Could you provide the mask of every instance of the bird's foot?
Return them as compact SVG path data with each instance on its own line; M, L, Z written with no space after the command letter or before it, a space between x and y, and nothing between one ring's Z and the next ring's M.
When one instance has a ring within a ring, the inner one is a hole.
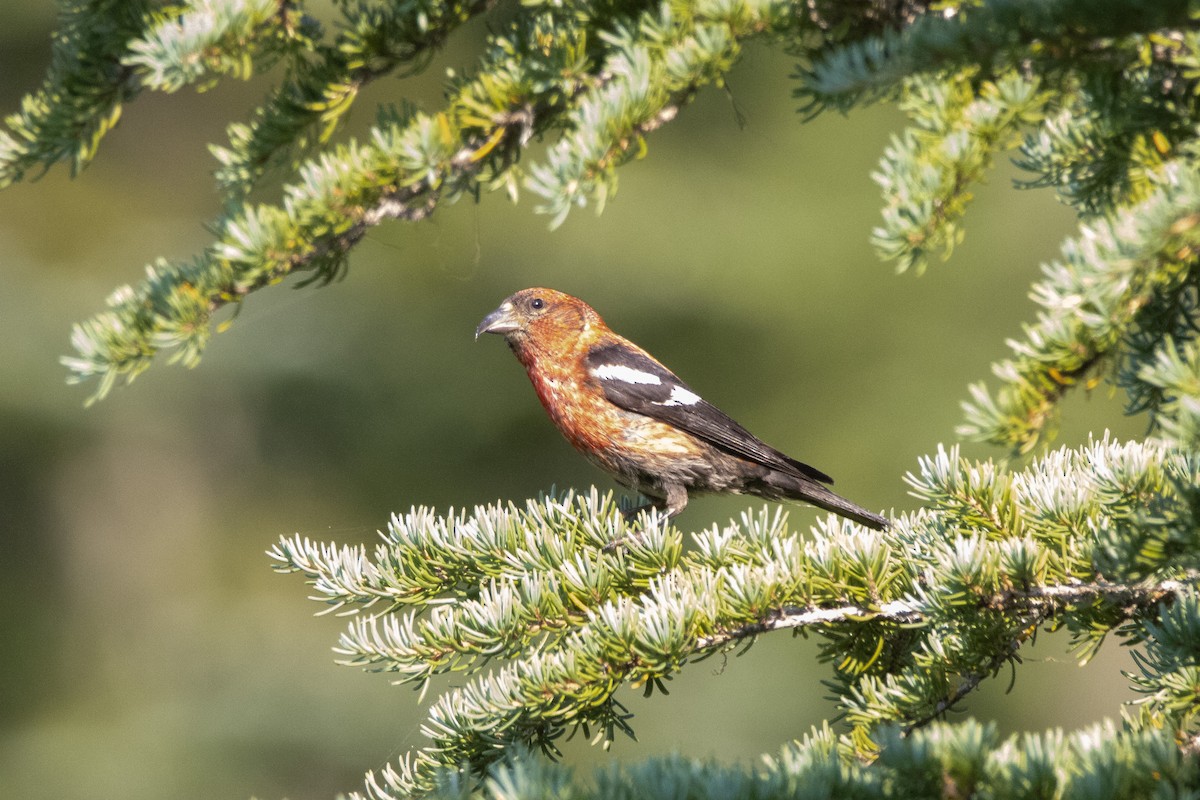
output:
M626 524L632 527L636 524L645 512L646 516L640 527L644 528L647 524L652 525L661 524L673 516L665 502L653 500L630 508L623 509L621 513ZM607 543L601 550L610 552L624 546L633 539L638 538L638 533L633 533L632 535L622 536Z

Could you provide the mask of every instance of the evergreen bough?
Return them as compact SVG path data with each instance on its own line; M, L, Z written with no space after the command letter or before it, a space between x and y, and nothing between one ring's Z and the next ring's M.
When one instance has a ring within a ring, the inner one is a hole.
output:
M804 115L894 100L911 121L887 148L875 177L884 191L883 219L872 240L901 269L923 270L959 241L972 187L1001 155L1013 153L1028 186L1052 187L1079 214L1080 228L1032 290L1040 311L993 370L997 383L973 385L960 434L1028 454L1052 433L1059 400L1072 388L1111 382L1152 425L1142 442L1099 437L1081 448L1048 451L1019 467L970 462L941 446L907 477L920 506L880 534L831 517L801 536L779 511L748 512L738 521L687 535L654 513L629 520L613 498L592 490L445 514L419 508L393 518L374 551L285 537L270 552L278 570L304 574L322 601L353 615L337 646L342 661L424 687L434 675L459 670L467 679L434 701L423 730L430 743L368 778L360 796L613 797L1179 797L1199 794L1197 710L1200 706L1200 345L1196 338L1200 235L1200 7L1176 0L903 0L676 0L663 3L529 0L495 18L479 63L450 84L441 112L385 107L366 137L335 143L337 129L365 85L382 76L421 71L431 52L468 19L494 13L495 2L339 0L339 19L328 32L292 0L197 0L167 5L147 1L64 0L49 75L0 131L0 186L64 162L80 170L135 96L276 70L279 85L214 151L225 207L210 247L188 262L155 262L142 283L114 291L107 310L75 328L72 380L96 379L95 399L147 368L161 349L190 366L199 360L217 311L297 272L319 285L340 275L362 234L385 219L424 220L440 205L497 188L531 190L557 225L576 205L602 204L617 188L617 166L645 154L650 133L673 120L702 87L720 83L751 38L778 43L796 57L795 94ZM846 728L822 728L752 768L670 758L601 771L586 779L533 755L577 729L603 743L633 729L614 691L626 683L654 692L686 665L784 628L818 635ZM939 719L983 681L1011 664L1040 629L1069 629L1085 659L1110 635L1138 648L1128 677L1141 696L1118 724L1000 740L992 727ZM275 203L249 202L269 174L284 178ZM550 142L535 164L521 161L533 140Z

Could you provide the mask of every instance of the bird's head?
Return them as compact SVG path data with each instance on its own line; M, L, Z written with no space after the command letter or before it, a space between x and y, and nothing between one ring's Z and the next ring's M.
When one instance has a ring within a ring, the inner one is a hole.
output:
M587 304L575 297L552 289L542 288L528 288L515 293L482 320L475 331L476 339L483 333L501 334L518 353L530 347L559 346L579 341L593 330L602 327L603 323L598 314Z

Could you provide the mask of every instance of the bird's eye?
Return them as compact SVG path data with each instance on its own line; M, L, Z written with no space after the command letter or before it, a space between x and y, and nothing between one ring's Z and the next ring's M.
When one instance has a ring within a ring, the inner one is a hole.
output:
M535 310L540 310L544 308L545 304L544 300L540 298L535 298L531 301L530 306Z

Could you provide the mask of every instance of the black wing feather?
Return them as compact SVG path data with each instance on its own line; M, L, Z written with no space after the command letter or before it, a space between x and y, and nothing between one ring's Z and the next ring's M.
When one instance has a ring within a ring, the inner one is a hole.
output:
M834 481L826 474L767 445L718 408L699 397L691 403L671 402L673 392L680 391L694 397L695 393L675 375L642 351L618 343L599 346L590 351L586 359L588 368L593 374L607 366L609 375L598 379L607 400L624 409L667 423L737 456L773 469L830 484ZM622 377L621 368L646 376L646 380L629 380Z

